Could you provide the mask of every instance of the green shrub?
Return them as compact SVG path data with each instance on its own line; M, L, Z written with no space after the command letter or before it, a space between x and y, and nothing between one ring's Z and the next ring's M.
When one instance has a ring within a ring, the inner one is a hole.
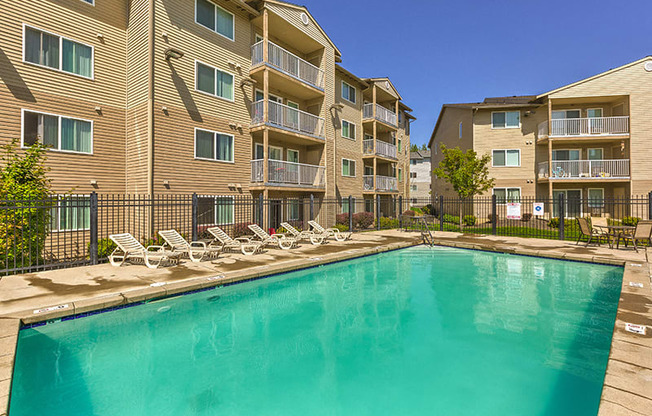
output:
M488 214L487 218L490 223L492 223L496 221L496 215L492 214Z
M567 229L576 225L577 221L573 218L566 218L564 221L564 228ZM548 226L552 228L559 228L559 219L558 217L554 217L548 222Z
M432 204L428 204L422 208L423 213L427 215L430 215L437 216L436 210Z
M106 258L114 251L117 246L113 241L108 238L98 240L98 259ZM90 247L89 249L90 252ZM90 242L89 245L90 246Z
M339 231L344 232L349 231L349 229L348 225L342 224L335 224L334 228L338 229Z
M532 217L532 213L523 213L521 217L521 220L525 222L526 222L530 221Z
M424 213L422 208L416 207L410 207L410 209L408 210L412 211L417 214L422 214ZM407 215L405 212L404 215Z
M451 223L455 224L459 224L460 221L459 216L455 216L448 214L444 214L443 217L443 222Z
M477 220L477 218L473 215L465 215L463 218L463 223L467 226L472 226L476 224Z
M380 220L379 224L381 229L388 229L397 228L399 227L399 223L398 219L391 218L387 217L381 217Z
M639 217L635 217L625 216L627 217L623 217L622 222L623 225L628 226L636 226L638 223L640 219Z
M412 217L416 216L417 212L411 209L409 210L407 210L401 215L406 216Z
M353 223L355 228L360 229L366 229L373 225L374 221L374 216L372 212L360 212L353 214Z

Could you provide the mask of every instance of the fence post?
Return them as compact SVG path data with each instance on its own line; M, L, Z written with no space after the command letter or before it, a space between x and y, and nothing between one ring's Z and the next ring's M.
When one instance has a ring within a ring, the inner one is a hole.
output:
M259 226L263 227L264 221L263 217L264 215L264 206L263 208L264 200L264 196L262 192L259 195L259 203L258 210L259 210L258 214Z
M564 241L565 237L565 201L564 194L560 192L559 197L559 202L558 200L559 205L558 210L559 208L559 239Z
M403 214L402 216L403 210L403 201L402 196L399 196L398 199L398 207L399 229L402 229L402 224Z
M193 242L198 240L198 196L195 192L192 195L192 206L191 213L192 217L191 222L192 230L191 230Z
M650 191L648 195L648 219L651 220L652 220L652 191Z
M354 210L353 203L353 197L349 194L348 201L348 215L349 231L353 231L353 214Z
M310 221L313 221L314 219L314 194L310 194L310 211L309 215L310 217Z
M377 230L380 230L380 195L376 195L376 226Z
M495 194L492 197L491 219L492 223L492 233L493 235L497 235L497 198Z
M92 192L90 196L90 260L92 265L98 264L98 196L96 192Z
M440 227L440 231L444 231L444 223L443 219L444 213L443 214L444 208L444 199L443 195L440 195L439 198L439 215Z

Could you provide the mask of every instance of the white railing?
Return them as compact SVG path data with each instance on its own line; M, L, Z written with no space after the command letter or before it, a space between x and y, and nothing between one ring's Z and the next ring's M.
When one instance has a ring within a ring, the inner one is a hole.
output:
M324 89L324 73L321 69L279 46L270 41L268 43L268 63L286 73L304 82L320 89ZM263 63L263 40L251 46L252 60L252 67L256 66Z
M317 137L324 138L324 119L310 113L270 100L269 102L269 124L287 129L292 131ZM263 111L263 100L252 103L252 125L260 124L264 122Z
M390 110L376 103L376 119L378 120L397 127L396 118L396 114ZM374 118L373 113L373 103L366 103L363 108L363 118L367 119L370 118Z
M397 182L397 178L393 177L384 176L376 175L376 189L383 191L397 191L398 189Z
M629 133L629 116L617 116L615 117L570 118L566 119L552 119L550 125L551 132L548 132L548 121L539 124L539 137L549 136L554 137L579 136L610 135L621 135Z
M366 154L373 154L374 152L374 139L366 139L364 140L363 141L363 153Z
M397 147L394 145L380 140L376 140L376 154L382 156L397 159Z
M363 178L363 189L367 191L373 191L374 189L373 182L373 175L364 175Z
M552 174L550 175L548 171L548 162L542 162L538 164L538 174L540 178L565 179L592 179L599 180L609 178L625 179L630 177L629 168L629 159L614 159L610 160L580 160L564 161L552 160Z
M318 187L323 188L325 185L325 167L322 166L275 160L268 160L268 183L275 184L290 184L304 186ZM264 161L261 159L251 160L251 172L252 182L257 183L263 182L263 167Z

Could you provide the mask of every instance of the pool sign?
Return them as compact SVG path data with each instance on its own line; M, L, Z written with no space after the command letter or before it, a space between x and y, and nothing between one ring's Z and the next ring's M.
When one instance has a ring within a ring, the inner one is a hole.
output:
M629 323L626 323L626 328L625 326L626 331L642 335L646 335L646 329L645 325L641 325Z
M544 203L533 203L533 215L537 216L541 216L544 215Z
M506 218L509 219L521 219L521 204L519 203L508 203L507 206L507 213Z

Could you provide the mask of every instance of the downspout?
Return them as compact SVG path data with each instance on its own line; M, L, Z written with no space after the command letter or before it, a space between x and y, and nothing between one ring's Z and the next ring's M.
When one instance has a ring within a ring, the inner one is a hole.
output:
M150 236L154 236L154 163L154 96L155 90L154 77L155 71L154 67L155 51L155 0L148 0L148 30L147 34L148 50L148 72L147 83L148 87L147 98L147 192L151 201L149 216L149 226Z

